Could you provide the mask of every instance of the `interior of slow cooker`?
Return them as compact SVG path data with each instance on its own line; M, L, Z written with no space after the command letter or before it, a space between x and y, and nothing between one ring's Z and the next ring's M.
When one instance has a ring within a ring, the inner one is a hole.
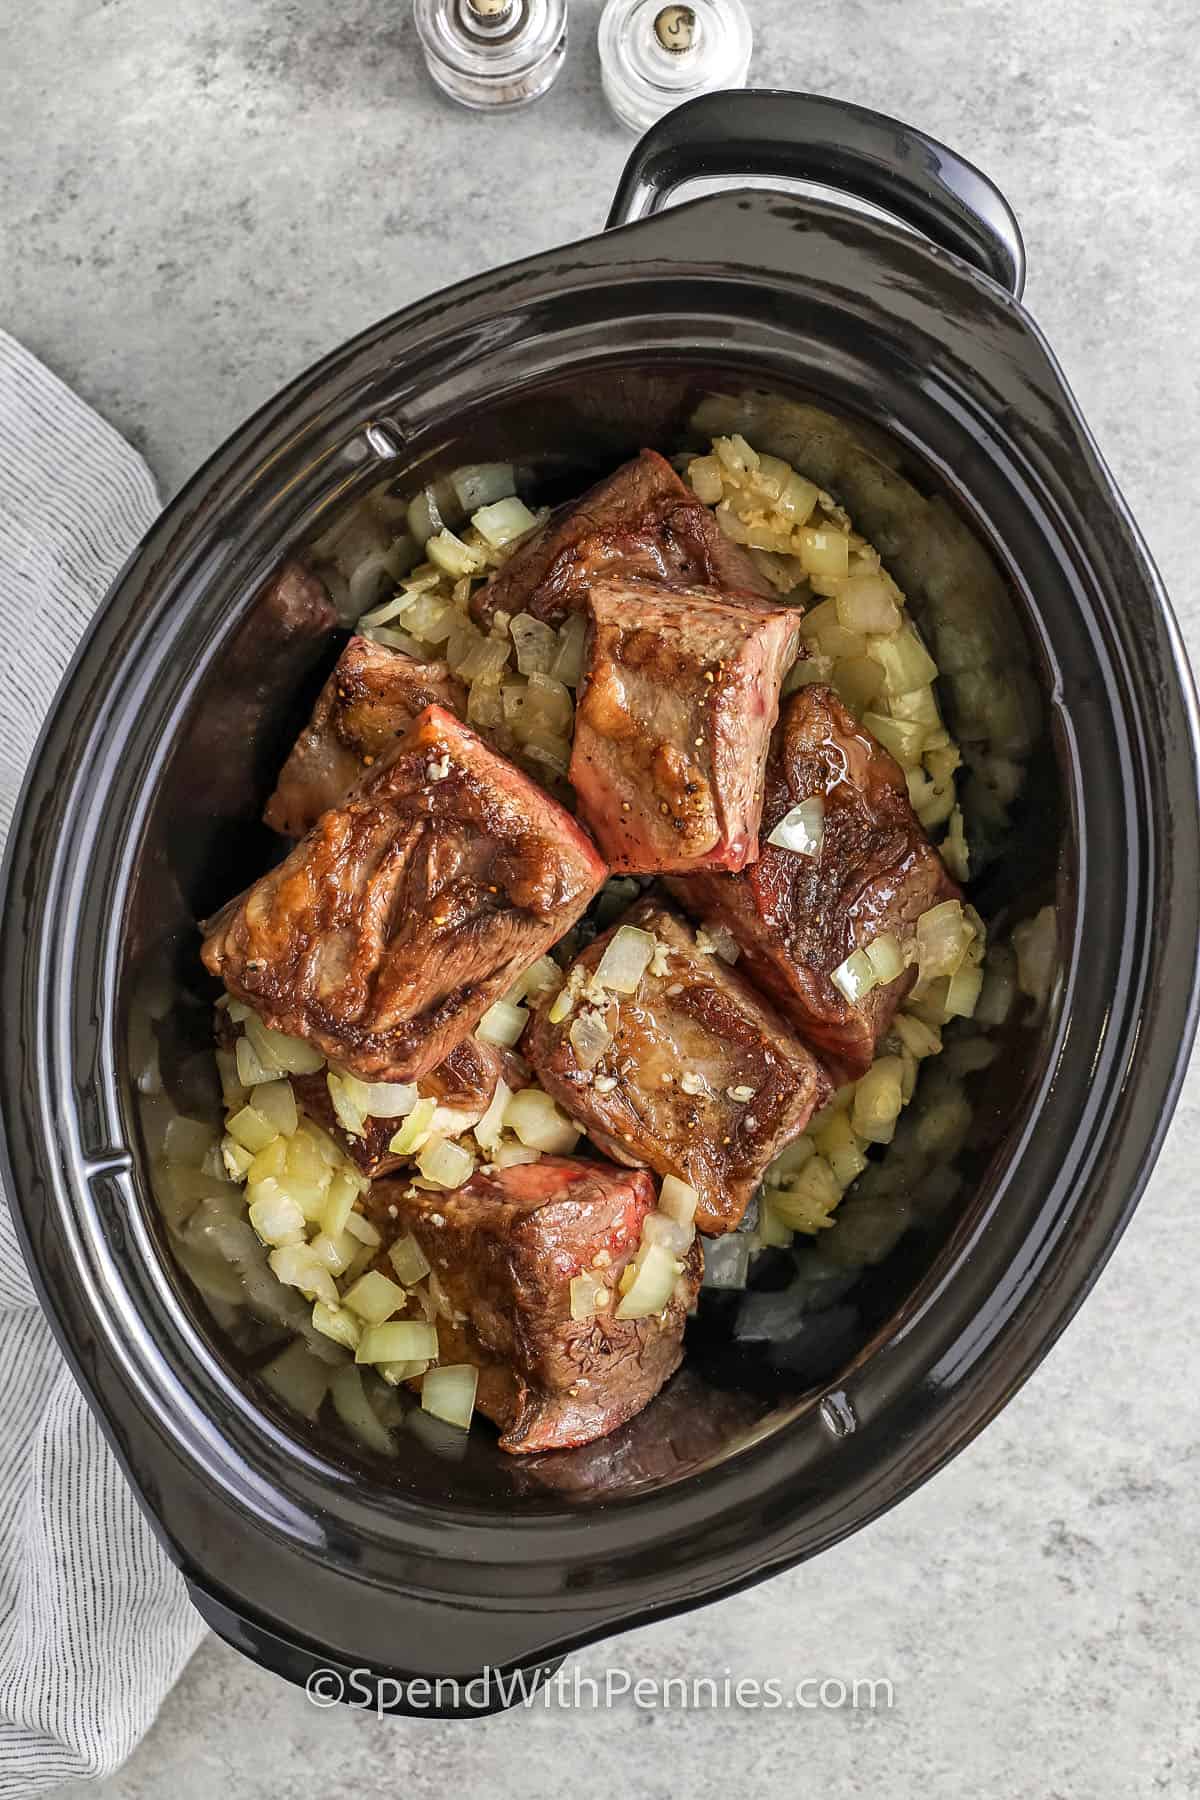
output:
M1006 1038L1003 1055L967 1084L974 1114L970 1136L954 1167L964 1180L952 1206L928 1216L782 1349L735 1335L739 1294L708 1291L688 1327L684 1367L642 1415L594 1446L526 1459L502 1454L491 1426L478 1419L468 1436L439 1425L411 1406L392 1462L365 1453L326 1412L315 1425L286 1414L288 1428L340 1465L360 1465L365 1479L421 1496L492 1505L514 1499L611 1497L680 1478L779 1427L837 1384L837 1376L887 1330L967 1217L985 1172L1018 1121L1044 1054L1050 1020L1031 1027L1027 1017ZM211 1056L211 1004L218 991L200 967L196 923L277 860L281 843L260 823L260 812L282 762L346 636L329 640L299 681L273 679L276 623L247 593L166 762L147 821L125 929L129 1080L141 1111L140 1188L162 1194L161 1137L165 1106L218 1124L221 1109ZM463 421L459 434L418 459L363 469L361 492L386 479L395 492L406 493L465 463L505 458L532 471L535 499L554 503L648 444L668 453L702 443L692 423L698 405L722 394L729 428L736 428L749 388L712 369L679 365L550 377ZM1014 809L1009 848L968 892L988 921L1023 915L1055 896L1055 877L1071 863L1059 777L1047 727L1031 755L1024 790ZM280 1405L253 1374L284 1342L280 1332L221 1300L212 1307L172 1255L172 1232L161 1222L162 1253L174 1261L181 1295L204 1325L211 1345L277 1415ZM934 474L871 421L841 420L925 496L938 487ZM1046 684L1026 625L1018 572L1005 570L1013 655ZM789 1277L789 1252L769 1250L755 1260L755 1284L779 1289ZM774 441L759 399L747 414L746 434L760 451L788 456L788 442ZM164 1093L139 1089L139 1067L155 1041ZM306 543L279 543L278 556L305 552ZM786 404L810 397L780 394L778 419L786 420ZM910 590L909 607L921 624L921 597ZM855 526L871 539L871 521L855 518ZM946 495L965 518L963 495ZM886 532L876 539L888 562ZM855 514L853 498L833 492Z

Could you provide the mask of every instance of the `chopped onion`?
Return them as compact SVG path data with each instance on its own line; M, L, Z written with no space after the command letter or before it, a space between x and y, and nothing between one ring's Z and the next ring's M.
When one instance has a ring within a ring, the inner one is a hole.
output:
M243 1035L237 1039L235 1047L236 1066L239 1082L247 1089L269 1082L281 1073L279 1067L269 1060L264 1062L247 1036Z
M971 1017L975 1011L984 979L982 967L963 965L950 977L944 1008L947 1017Z
M929 685L938 674L937 666L927 652L911 622L906 622L898 630L886 635L871 636L867 643L867 654L881 667L885 694L898 695Z
M489 683L501 674L507 666L509 655L509 646L496 638L477 635L457 664L451 657L452 666L462 679L471 684L481 681Z
M639 1256L635 1277L618 1304L615 1315L617 1321L630 1321L660 1313L670 1301L682 1265L660 1244L650 1243Z
M215 1141L213 1128L199 1121L177 1115L168 1121L164 1138L164 1156L167 1163L199 1168Z
M803 801L788 811L767 837L767 843L778 848L812 857L820 856L824 833L825 804L822 796L813 796Z
M520 673L527 676L536 672L547 674L552 666L558 647L557 633L553 628L527 613L520 613L510 621L509 631L516 649L517 663Z
M896 1013L892 1028L905 1048L919 1060L939 1054L942 1047L941 1034L936 1028L907 1013Z
M507 1106L512 1097L512 1091L501 1078L497 1083L487 1110L474 1126L474 1135L478 1144L486 1152L492 1152L497 1148L501 1140L504 1117Z
M280 1079L253 1088L250 1097L250 1104L278 1134L289 1136L296 1131L299 1121L299 1114L290 1082Z
M943 975L952 975L962 962L973 935L964 918L961 903L951 900L935 905L920 916L917 922L917 948L921 979L926 982Z
M315 1137L307 1121L302 1120L297 1130L286 1142L285 1147L288 1178L304 1185L327 1189L332 1179L333 1171L320 1144Z
M1012 951L1005 947L997 946L989 952L984 968L984 983L973 1016L976 1022L985 1026L1000 1026L1008 1019L1015 995L1015 959Z
M331 1307L321 1301L316 1301L313 1308L312 1321L314 1329L352 1351L356 1350L362 1333L361 1321L346 1307Z
M493 1004L483 1015L476 1029L476 1035L487 1043L510 1048L517 1044L529 1020L529 1014L525 1009L501 999Z
M684 1224L660 1211L652 1211L642 1220L641 1243L659 1245L676 1258L684 1257L690 1248L695 1236L694 1228L690 1223Z
M465 466L451 473L450 483L465 514L473 514L476 510L502 501L515 494L515 475L513 465L508 462L493 462Z
M478 1375L478 1369L472 1365L452 1364L428 1370L422 1379L421 1398L422 1410L453 1426L466 1430L469 1426L474 1409Z
M429 1360L438 1356L437 1330L430 1324L417 1321L396 1321L371 1325L362 1334L356 1353L357 1363L382 1363L398 1361Z
M340 1126L350 1137L365 1137L365 1115L360 1097L365 1097L368 1085L358 1081L355 1077L340 1075L331 1070L327 1074L327 1087L336 1117Z
M870 1142L889 1143L894 1133L895 1123L903 1104L902 1091L903 1065L900 1057L884 1056L877 1059L856 1085L852 1113L853 1130L857 1136Z
M323 1230L332 1238L338 1238L344 1230L358 1198L357 1185L345 1173L340 1173L332 1179L322 1210L321 1221Z
M311 1249L333 1276L339 1277L347 1272L361 1248L357 1241L344 1231L335 1238L322 1230L311 1242Z
M248 1184L257 1184L269 1178L278 1179L286 1173L288 1141L278 1136L254 1157L247 1173Z
M713 449L720 464L735 476L746 475L758 469L760 460L758 454L741 434L736 432L728 436L718 437L713 440Z
M331 1307L338 1306L338 1292L333 1279L324 1264L306 1244L289 1245L272 1250L268 1260L272 1272L283 1285L296 1287L311 1300L322 1300Z
M832 972L831 980L851 1005L856 1004L869 993L879 980L873 964L863 950L856 950Z
M540 1161L541 1151L515 1143L502 1143L493 1154L492 1159L496 1167L501 1169L514 1166L530 1164Z
M864 727L905 769L919 765L928 733L924 725L896 719L874 712L865 712L862 721Z
M596 1068L613 1041L612 1033L599 1012L590 1008L581 1012L572 1022L568 1036L577 1062L582 1069L590 1071Z
M654 954L657 944L654 934L631 926L620 926L606 947L595 972L595 979L601 986L623 994L634 994Z
M254 1159L252 1153L227 1133L221 1141L220 1149L223 1164L229 1178L237 1183L244 1180Z
M735 1290L745 1289L751 1248L750 1233L734 1232L704 1243L704 1271L702 1284L705 1288Z
M395 1240L389 1248L388 1255L398 1280L406 1287L410 1287L430 1273L430 1264L415 1237L410 1232Z
M577 686L583 674L587 628L586 617L581 613L572 613L559 629L557 636L557 648L548 673L569 688Z
M880 575L850 576L841 586L835 598L838 620L846 629L863 634L887 634L897 629L901 623L901 614L894 601L886 581Z
M536 517L519 498L511 495L484 506L473 512L471 522L474 528L492 549L502 548L523 536L536 526Z
M256 1154L267 1146L278 1134L277 1128L252 1106L246 1105L228 1120L227 1129L230 1136L252 1154Z
M443 529L443 521L433 489L427 487L410 502L407 514L408 530L420 548L424 548L431 537Z
M866 955L873 967L879 984L889 984L904 972L906 966L904 956L898 940L892 932L885 932L864 947Z
M406 1306L408 1297L404 1289L377 1270L367 1270L342 1297L342 1303L370 1325L378 1325Z
M947 835L939 847L942 858L950 872L958 882L966 883L970 874L969 851L966 841L963 814L960 806L955 805L950 814Z
M434 1136L424 1147L417 1158L418 1167L425 1178L439 1187L449 1190L456 1189L469 1179L475 1168L475 1160L469 1151L452 1141Z
M329 1385L329 1391L338 1417L348 1432L366 1447L381 1454L392 1455L395 1448L391 1433L379 1420L368 1401L362 1382L361 1372L355 1364L349 1363L335 1374Z
M363 1084L366 1088L366 1101L363 1110L366 1116L374 1118L391 1118L407 1116L416 1104L419 1091L414 1083L372 1083Z
M596 1316L598 1295L602 1290L607 1291L607 1286L600 1276L585 1272L572 1279L569 1285L570 1313L573 1321L581 1322Z
M780 1221L792 1229L812 1233L819 1231L830 1222L829 1217L841 1198L841 1189L828 1161L820 1155L813 1155L799 1172L789 1178L786 1187L770 1189L771 1210Z
M690 485L699 500L708 505L714 505L721 501L723 493L723 483L720 460L713 455L694 458L688 465L686 473Z
M692 1225L699 1200L698 1190L675 1176L668 1174L662 1181L658 1202L659 1210L682 1225Z
M250 1222L260 1239L268 1245L278 1246L304 1243L306 1222L304 1213L292 1198L283 1191L272 1178L259 1183L249 1191L253 1196L248 1211Z
M504 1122L526 1148L552 1154L570 1153L578 1140L581 1131L559 1108L551 1097L538 1088L527 1088L513 1095L505 1108Z
M381 626L361 628L360 634L383 647L404 653L415 661L423 662L429 659L429 649L416 639L404 632Z
M840 531L821 527L802 526L796 529L792 541L792 547L801 560L808 576L845 576L848 571L848 537Z
M389 1149L392 1154L406 1156L415 1151L429 1130L437 1110L436 1098L431 1097L421 1098L406 1118L400 1129L390 1140Z
M517 979L503 997L508 1003L515 1005L529 997L540 999L551 993L557 992L563 981L563 972L551 956L543 955L527 968Z
M431 562L454 579L479 573L485 567L483 558L479 553L452 532L444 529L430 538L425 545L426 552Z
M380 1232L362 1213L352 1212L346 1217L345 1228L348 1233L359 1242L377 1248L382 1241Z

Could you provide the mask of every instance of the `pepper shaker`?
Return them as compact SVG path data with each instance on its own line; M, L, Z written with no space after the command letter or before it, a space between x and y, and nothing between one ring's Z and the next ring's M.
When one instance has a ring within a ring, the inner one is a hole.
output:
M608 0L600 21L598 39L604 93L616 117L629 128L640 133L680 103L713 90L740 87L746 83L753 46L752 24L742 0L688 0L687 4L664 3L660 0Z
M511 110L535 100L549 88L560 72L565 55L567 32L566 0L414 0L414 19L431 77L447 96L473 109L493 111Z

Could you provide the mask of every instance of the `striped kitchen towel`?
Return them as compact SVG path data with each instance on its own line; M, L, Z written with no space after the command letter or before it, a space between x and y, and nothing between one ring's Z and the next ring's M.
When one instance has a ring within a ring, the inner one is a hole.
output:
M133 1749L204 1633L180 1578L159 1547L54 1342L26 1274L6 1203L0 1195L0 1618L0 1798L25 1797L69 1780L111 1773ZM0 330L0 636L7 650L0 664L0 849L43 717L94 608L160 506L154 483L140 456L33 356Z

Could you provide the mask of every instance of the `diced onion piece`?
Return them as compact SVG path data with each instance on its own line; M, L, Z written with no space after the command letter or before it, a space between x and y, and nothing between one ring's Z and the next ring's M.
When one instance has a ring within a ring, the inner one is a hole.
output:
M924 725L932 731L942 730L942 723L932 686L928 685L889 698L888 713L895 719L910 721Z
M348 1432L367 1448L385 1455L393 1455L395 1447L391 1433L381 1422L370 1405L363 1387L360 1369L352 1362L337 1371L329 1385L329 1391L338 1417Z
M902 617L893 599L887 583L880 575L849 576L836 595L837 615L840 623L848 630L865 634L887 634L898 628Z
M245 1103L248 1090L241 1082L237 1072L236 1056L234 1052L218 1048L215 1055L221 1085L223 1104L228 1108L235 1109Z
M809 575L832 576L845 576L848 571L848 537L841 532L830 528L802 526L795 531L792 541L792 546Z
M342 1297L342 1302L369 1325L378 1325L406 1306L408 1297L404 1289L377 1270L367 1270Z
M453 472L449 479L464 514L473 514L476 510L501 502L515 494L515 479L513 465L508 462L493 462L465 466Z
M801 624L801 634L807 642L815 642L824 655L838 660L863 658L866 654L868 641L864 634L848 631L838 620L835 600L829 598L805 614Z
M889 695L903 694L930 684L938 673L937 666L927 652L911 622L907 622L890 634L868 637L866 654L879 664L883 677L884 692Z
M965 921L960 901L950 900L935 905L920 916L917 922L917 948L921 979L927 981L945 975L952 975L963 961L973 934Z
M507 666L509 655L509 646L496 638L477 634L472 642L463 644L457 659L451 654L450 659L452 668L468 683L473 684L481 681L489 683L497 679Z
M517 1143L502 1143L493 1154L492 1159L497 1168L503 1168L534 1163L540 1160L541 1152Z
M272 1250L268 1260L272 1272L283 1285L296 1287L311 1300L321 1300L331 1307L338 1306L338 1292L332 1276L322 1261L307 1244L283 1245Z
M793 525L803 525L810 517L817 503L819 491L816 485L793 470L788 476L775 503L775 510Z
M286 1175L287 1163L288 1140L278 1135L261 1151L254 1157L247 1174L247 1181L251 1186L270 1178L278 1179Z
M313 1308L312 1322L315 1329L335 1342L352 1351L356 1350L362 1333L361 1321L347 1307L332 1307L321 1301L316 1301Z
M358 1186L347 1174L339 1172L332 1180L326 1196L321 1215L322 1229L332 1238L338 1238L345 1229L358 1197Z
M228 1133L235 1141L254 1154L262 1150L279 1134L276 1127L251 1105L246 1105L229 1119L227 1125Z
M674 1257L681 1258L686 1255L694 1239L695 1233L691 1224L683 1224L660 1211L652 1211L646 1215L642 1222L641 1241L643 1245L651 1244L660 1245Z
M555 1024L563 1022L571 1013L575 1005L576 995L568 984L563 986L552 1003L547 1016L550 1023Z
M502 1047L511 1048L518 1042L529 1020L529 1014L524 1008L502 999L494 1003L483 1015L476 1029L476 1035L484 1041Z
M904 956L898 940L893 933L885 932L865 946L865 954L871 963L880 984L888 984L902 974L906 966Z
M413 1110L418 1098L418 1091L415 1083L366 1083L367 1092L364 1110L366 1116L374 1118L389 1118L404 1117Z
M416 1238L410 1232L395 1240L389 1248L388 1255L398 1280L407 1288L426 1277L430 1270L430 1265Z
M449 530L444 529L428 539L425 549L430 561L437 567L454 579L479 573L485 567L483 558L478 552Z
M945 865L957 881L965 883L970 876L969 852L966 840L963 814L960 806L955 805L950 814L947 835L939 847Z
M756 1248L767 1247L787 1248L793 1241L793 1230L780 1219L765 1193L759 1196L757 1225L750 1235Z
M247 1191L252 1195L248 1211L250 1222L260 1239L271 1247L304 1242L306 1222L302 1209L274 1180L267 1178Z
M425 488L410 502L407 513L407 524L409 532L419 547L424 548L431 537L443 528L443 520L433 488Z
M295 1339L287 1348L258 1370L259 1378L290 1408L311 1422L315 1421L330 1385L330 1369L315 1357L301 1339Z
M615 1315L618 1321L634 1320L660 1313L670 1301L682 1265L660 1244L651 1243L640 1253L635 1278L619 1302Z
M437 1332L432 1325L418 1321L396 1321L370 1325L363 1333L356 1352L356 1360L359 1364L432 1359L438 1355Z
M830 1165L824 1157L814 1154L797 1173L789 1178L785 1187L769 1189L771 1210L782 1223L794 1230L815 1233L831 1222L829 1216L841 1198L841 1189Z
M582 1069L589 1071L596 1069L613 1040L612 1033L601 1014L594 1009L585 1009L573 1020L568 1035L577 1062Z
M511 620L509 629L516 651L518 671L526 676L536 673L548 674L557 653L558 645L557 632L547 624L527 613L521 613Z
M409 1113L400 1129L390 1140L389 1149L392 1154L403 1156L411 1154L429 1130L437 1109L436 1098L424 1097L418 1101L413 1110Z
M721 464L734 475L747 475L759 468L759 455L741 434L736 432L731 435L714 438L713 449Z
M249 1038L244 1035L238 1037L235 1047L236 1067L239 1081L243 1087L248 1088L269 1082L281 1072L273 1062L263 1062Z
M704 1242L704 1269L702 1285L710 1289L741 1290L746 1287L751 1245L750 1233L732 1232L722 1237Z
M365 1115L362 1102L368 1090L368 1084L360 1082L352 1076L338 1074L330 1069L326 1078L328 1091L338 1123L348 1136L365 1137Z
M332 1169L324 1153L324 1149L306 1120L302 1120L297 1130L285 1143L287 1171L289 1178L305 1185L327 1188L332 1178Z
M1002 947L996 947L988 955L984 968L984 983L973 1016L976 1022L984 1026L996 1027L1005 1023L1009 1016L1015 995L1015 961L1012 951Z
M869 993L878 981L879 977L870 959L864 951L860 949L855 951L831 973L831 980L850 1004L856 1004Z
M566 685L549 675L534 671L528 677L525 723L528 729L546 733L551 736L562 736L571 732L574 718L574 703Z
M361 1248L357 1241L344 1231L335 1238L322 1230L311 1242L311 1248L332 1275L338 1278L347 1272Z
M587 627L586 617L581 613L572 613L559 629L557 648L548 674L569 688L575 688L581 679L584 667L584 656Z
M682 1225L692 1225L699 1200L697 1189L675 1176L669 1174L662 1179L658 1203L659 1210Z
M505 1110L504 1123L527 1148L551 1154L567 1154L575 1147L581 1129L565 1115L550 1096L537 1088L529 1088L512 1095Z
M707 505L715 505L721 500L723 492L723 482L720 462L715 455L694 458L688 465L686 472L688 481L698 499Z
M414 1359L376 1364L372 1365L379 1376L391 1386L396 1386L407 1380L424 1373L429 1364L427 1359Z
M221 1155L223 1164L230 1179L236 1182L244 1181L254 1160L252 1153L227 1133L221 1141Z
M899 1057L885 1056L877 1059L856 1085L852 1114L853 1129L857 1136L871 1142L887 1143L891 1141L902 1104L903 1063Z
M895 1016L892 1028L906 1049L919 1059L939 1054L942 1047L941 1034L936 1028L909 1014L901 1012Z
M477 1142L485 1152L494 1151L500 1143L506 1109L513 1092L502 1079L498 1081L487 1110L474 1126L473 1133Z
M557 992L563 981L562 970L552 957L543 955L527 968L517 979L503 997L510 1004L515 1005L528 998L540 999L551 993Z
M510 496L481 507L473 513L471 523L488 545L494 549L501 548L523 536L536 525L536 517L518 497Z
M384 626L364 627L360 623L359 630L361 635L384 647L401 652L418 662L423 662L429 659L429 647L405 632Z
M597 1309L597 1295L606 1285L600 1278L590 1273L585 1272L571 1279L569 1286L571 1319L577 1322L584 1321L595 1316Z
M637 989L642 977L654 954L657 944L654 934L631 926L621 926L605 948L595 973L595 979L601 985L622 994L633 994Z
M288 1074L314 1073L324 1065L325 1057L305 1040L268 1027L252 1012L248 1012L244 1022L244 1031L263 1064Z
M778 848L812 857L820 856L824 833L825 805L822 796L812 796L789 810L774 828L767 838L767 843Z
M865 712L861 724L905 768L918 767L928 733L924 725L902 720L897 720L875 712Z
M479 1369L470 1364L450 1364L428 1370L422 1379L421 1396L422 1410L453 1426L466 1430L469 1426L474 1409Z
M299 1121L299 1114L290 1082L280 1079L253 1088L250 1097L250 1104L280 1135L289 1136L296 1131Z
M428 1181L448 1190L457 1188L469 1179L475 1168L475 1159L465 1148L445 1138L433 1137L422 1150L417 1160L421 1173Z
M835 662L832 675L833 683L839 695L848 707L858 715L872 706L882 689L883 676L878 664L865 656L841 657Z
M375 1248L382 1242L380 1231L360 1212L352 1212L346 1217L345 1228L348 1233L359 1242Z
M964 964L950 978L944 1006L946 1017L970 1017L974 1014L983 982L983 972L980 967Z
M199 1121L178 1115L169 1119L164 1136L164 1157L168 1164L199 1168L215 1142L213 1127Z

